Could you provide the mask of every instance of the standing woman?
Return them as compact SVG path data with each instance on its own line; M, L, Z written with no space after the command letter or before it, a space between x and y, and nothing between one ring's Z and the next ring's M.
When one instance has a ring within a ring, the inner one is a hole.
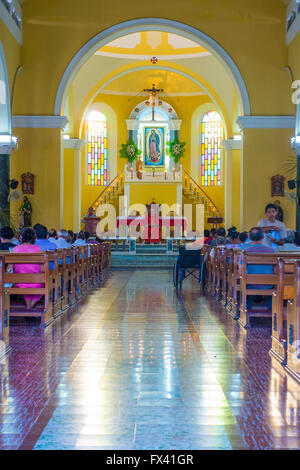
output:
M12 253L43 253L40 247L34 244L36 240L36 236L34 230L30 228L24 228L20 235L20 245L13 248ZM14 264L14 272L17 273L30 274L28 273L36 274L41 272L41 264ZM32 309L41 298L41 295L24 295L24 297L27 309ZM21 288L35 288L44 287L44 284L36 283L24 283L20 284L16 284L16 287Z

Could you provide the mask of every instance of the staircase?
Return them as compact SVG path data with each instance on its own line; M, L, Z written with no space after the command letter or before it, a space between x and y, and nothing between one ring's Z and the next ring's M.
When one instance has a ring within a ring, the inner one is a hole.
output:
M183 196L190 202L194 204L203 204L204 206L205 226L216 225L216 226L222 224L224 219L220 211L198 183L193 179L189 173L183 170ZM91 206L93 209L94 214L96 214L98 207L104 204L116 204L118 210L118 204L119 196L123 195L124 193L125 169L123 169L108 185L100 194Z
M204 212L205 226L212 225L210 224L218 226L222 224L224 220L222 215L220 211L210 198L205 192L199 184L192 178L190 174L183 170L183 195L191 202L195 204L200 204L204 205Z
M124 194L124 182L125 170L123 169L108 185L100 194L91 206L93 209L94 214L96 214L98 207L104 204L113 204L117 203L120 196Z

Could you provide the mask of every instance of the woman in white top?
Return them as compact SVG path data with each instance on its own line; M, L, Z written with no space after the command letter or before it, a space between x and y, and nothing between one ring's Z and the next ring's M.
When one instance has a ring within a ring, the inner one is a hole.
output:
M284 244L285 240L287 237L287 233L286 228L284 223L276 219L277 211L277 207L273 204L268 204L265 209L266 218L259 220L258 225L264 232L264 244L271 247L275 248Z

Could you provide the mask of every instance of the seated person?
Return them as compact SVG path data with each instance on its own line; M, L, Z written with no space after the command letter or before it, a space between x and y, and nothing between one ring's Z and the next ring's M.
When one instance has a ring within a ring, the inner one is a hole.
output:
M284 223L276 219L277 213L277 207L273 204L268 204L265 209L266 218L259 220L258 225L262 230L264 234L264 244L271 247L276 248L281 245L283 245L287 236L286 228Z
M210 243L211 246L216 246L225 245L226 243L226 230L222 227L218 229L215 238Z
M293 231L288 231L288 235L284 244L278 247L280 252L283 251L300 251L300 237L298 233Z
M244 251L248 253L275 253L275 249L267 246L263 244L264 239L264 235L263 230L259 227L253 227L249 233L250 242ZM273 265L263 265L259 265L247 266L247 274L272 274L273 270ZM249 289L264 289L271 288L271 286L265 285L251 285L246 287ZM267 306L270 311L272 308L272 297L267 295ZM241 255L239 265L239 272L242 277L243 254ZM252 300L247 295L247 309L252 309Z
M56 245L57 249L70 249L72 246L67 240L69 236L68 232L66 230L62 229L58 231L57 238L54 242Z
M3 226L0 230L0 251L9 251L16 246L13 242L12 244L12 240L14 237L14 233L12 229L8 226L4 227Z
M81 231L77 234L76 239L76 241L74 241L72 246L83 246L87 245L87 243L85 237L85 232Z
M214 228L210 230L209 236L210 240L209 239L207 243L210 245L211 245L211 243L214 239L217 233L217 229Z
M35 235L36 233L36 238L35 245L39 246L43 252L48 250L51 251L55 251L57 247L56 247L55 243L50 242L48 239L48 232L46 227L40 224L36 224L34 227Z
M239 238L239 234L236 230L236 227L232 227L232 228L228 230L228 242L230 242L225 245L228 248L239 248L240 242Z
M13 253L41 253L42 251L40 247L35 244L36 239L36 235L34 230L30 228L24 228L21 233L20 238L20 245L13 248ZM36 274L41 272L41 264L14 264L14 273L32 273ZM41 298L41 295L24 295L24 297L27 309L32 309ZM35 288L44 287L44 284L36 283L23 283L19 284L16 284L16 287L21 288ZM7 269L11 269L11 264Z
M53 243L55 243L55 241L57 238L57 233L55 229L50 229L48 233L48 240Z
M250 243L250 238L249 240L248 233L246 232L242 232L239 234L239 238L240 248L243 249Z

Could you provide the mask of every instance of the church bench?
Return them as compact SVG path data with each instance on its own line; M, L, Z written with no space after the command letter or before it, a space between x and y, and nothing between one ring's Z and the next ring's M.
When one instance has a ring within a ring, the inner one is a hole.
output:
M278 255L271 253L249 253L243 250L242 255L242 274L240 278L240 298L241 296L239 323L247 329L250 325L250 318L258 317L260 318L267 317L271 317L271 311L261 308L256 310L247 308L247 296L272 296L277 280ZM270 273L262 274L251 274L247 273L247 268L253 267L257 270L261 266L266 266L270 268Z
M296 265L297 261L300 261L300 252L290 253L286 252L280 257L278 263L276 288L273 293L272 306L272 343L270 352L282 365L286 364L287 356L286 358L287 342L287 307L285 310L285 303L294 298L294 289L296 270Z
M89 270L89 266L88 247L86 246L80 246L76 248L78 248L79 254L78 259L79 257L79 272L80 288L81 296L86 296L88 293L89 288L88 284Z
M228 312L232 315L234 319L238 319L239 315L240 301L240 283L239 264L241 253L241 249L230 249L229 252L228 278L228 293L227 308Z
M69 288L71 273L72 251L69 249L57 249L58 259L58 269L60 277L59 290L58 294L60 298L61 302L61 312L69 308L69 292L70 288Z
M42 253L15 253L2 252L6 265L27 264L40 264L42 272L37 274L29 273L24 274L18 273L12 273L4 272L4 284L12 284L12 287L5 287L10 296L10 317L35 317L41 319L41 326L46 326L53 322L54 318L52 314L52 291L54 282L55 271L50 271L49 266L49 259L48 254ZM19 296L25 295L41 295L42 299L31 309L27 309L25 303L24 299L18 300ZM41 283L44 287L34 288L19 288L14 285L23 283ZM12 296L17 296L17 299L12 299Z
M59 260L57 251L47 251L48 258L49 262L49 268L50 274L52 281L52 290L49 284L49 300L52 304L52 313L55 318L61 313L61 299L60 295L61 285L61 275L59 271L59 267L58 262Z
M10 306L10 299L8 290L4 286L5 262L5 258L2 256L0 256L0 357L9 351L11 348L9 344L9 328Z
M299 259L295 261L294 274L294 279L293 298L288 301L287 308L287 340L286 363L284 367L287 372L299 382L300 382L300 261Z

